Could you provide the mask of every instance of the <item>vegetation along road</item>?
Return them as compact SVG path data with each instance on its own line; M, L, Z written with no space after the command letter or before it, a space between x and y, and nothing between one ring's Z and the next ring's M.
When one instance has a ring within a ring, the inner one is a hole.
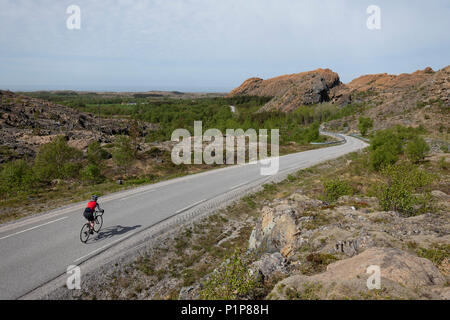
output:
M81 265L93 257L98 257L125 241L134 238L143 231L147 232L170 217L192 219L202 206L214 207L220 204L224 195L233 193L238 197L243 195L247 187L261 185L273 177L261 176L258 162L219 169L154 184L102 197L100 202L105 211L102 231L86 244L80 242L79 233L84 220L82 213L84 203L73 205L45 214L1 226L0 232L0 299L13 299L18 298L64 274L69 265ZM280 157L280 169L277 175L309 167L321 162L339 157L345 154L365 148L367 143L349 136L345 136L346 140L345 144L287 155Z

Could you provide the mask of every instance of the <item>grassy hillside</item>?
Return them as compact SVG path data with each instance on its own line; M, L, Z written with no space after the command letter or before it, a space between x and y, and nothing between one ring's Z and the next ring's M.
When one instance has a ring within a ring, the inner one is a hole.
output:
M317 117L302 119L278 112L255 113L268 99L263 97L176 99L168 98L116 96L111 97L92 94L58 93L45 93L44 97L59 104L38 99L41 93L33 93L23 96L7 93L3 95L1 108L7 112L1 128L6 143L2 151L4 161L0 166L0 221L6 221L75 201L80 201L95 193L100 195L141 184L150 183L220 167L220 165L176 165L172 163L170 154L173 143L169 141L173 130L180 128L189 129L193 135L194 120L203 120L203 129L218 128L224 133L226 129L281 128L281 154L302 151L319 147L310 145L309 141L323 141L324 137L319 136ZM231 111L230 104L235 106L236 114ZM19 153L18 150L30 150L29 153ZM97 111L101 117L97 119Z

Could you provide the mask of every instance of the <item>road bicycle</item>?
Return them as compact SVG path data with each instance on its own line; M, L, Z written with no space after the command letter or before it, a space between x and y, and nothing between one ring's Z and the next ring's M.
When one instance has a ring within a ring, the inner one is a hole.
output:
M100 211L96 209L94 212L94 224L93 231L97 233L99 232L102 226L103 222L103 218L104 210ZM91 234L91 227L89 221L83 225L83 226L80 233L80 238L81 242L85 243L88 241Z

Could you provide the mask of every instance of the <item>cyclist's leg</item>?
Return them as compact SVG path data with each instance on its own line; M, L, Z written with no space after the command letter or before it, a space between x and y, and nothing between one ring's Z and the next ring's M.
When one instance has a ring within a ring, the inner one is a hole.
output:
M94 220L95 222L94 212L88 208L86 208L84 216L88 220L90 228L91 233L93 233L94 227Z
M94 230L94 226L95 220L94 213L92 212L90 216L89 223L90 221L90 226L91 232L92 234Z

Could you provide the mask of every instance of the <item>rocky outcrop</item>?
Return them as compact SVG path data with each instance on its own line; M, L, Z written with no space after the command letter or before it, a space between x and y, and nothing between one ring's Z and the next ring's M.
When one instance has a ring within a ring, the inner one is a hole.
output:
M229 96L237 96L244 95L272 97L274 98L264 106L262 110L278 110L286 112L293 110L299 106L319 103L321 102L330 101L330 90L342 84L341 83L338 74L328 69L317 69L317 70L294 74L281 76L265 80L258 78L251 78L244 81L242 85L230 92Z
M398 124L406 126L424 126L429 132L448 132L450 100L450 65L440 70L434 71L429 67L409 74L391 75L386 73L382 74L366 75L355 79L349 83L339 87L336 94L350 97L350 102L359 103L365 105L362 115L372 118L374 122L374 130L387 128ZM339 120L331 121L327 126L338 128L344 123L348 124L350 130L357 130L357 119L350 116Z
M267 253L263 254L261 258L253 263L250 267L251 272L260 276L262 276L262 280L266 280L270 279L274 275L286 274L287 270L287 266L286 259L278 252L270 254Z
M71 108L44 100L32 98L7 91L0 91L0 144L2 148L0 154L0 163L25 156L33 157L41 145L49 142L57 135L65 135L71 145L82 149L94 140L107 143L112 141L113 136L117 134L127 134L131 125L128 121L113 119L99 119L92 115L83 113ZM149 125L145 124L140 129L144 132L151 129Z
M434 72L430 67L408 74L393 75L385 73L361 76L346 84L340 82L338 74L328 69L321 69L295 74L281 76L265 80L258 78L250 78L241 85L230 92L228 96L251 95L273 97L270 101L262 107L260 111L267 111L276 110L286 112L292 111L303 105L313 105L327 102L342 107L350 103L361 105L360 115L373 118L375 130L394 126L398 124L406 126L415 126L422 125L431 132L448 132L450 100L450 65L440 70ZM345 126L350 131L357 130L358 117L352 115L327 123L327 128L334 129L341 129Z
M450 245L450 238L448 232L449 214L426 214L410 217L404 217L395 212L376 211L377 199L369 197L342 196L332 207L321 201L310 198L299 191L282 200L278 199L262 208L260 217L249 239L248 251L262 255L253 265L266 279L280 273L289 276L276 285L269 297L276 299L341 299L354 298L361 299L398 298L417 299L421 298L448 299L450 292L445 285L449 279L448 257L443 260L438 267L429 260L417 256L417 248L432 248L437 243L442 244L447 252ZM368 290L366 284L367 277L366 268L371 265L379 265L382 271L382 289L375 291ZM444 206L444 202L448 202L448 194L435 190L432 194L436 199L437 205Z
M326 272L311 276L295 275L287 278L278 283L268 297L274 299L363 299L367 298L384 299L418 299L422 298L435 299L450 299L450 288L444 287L446 280L436 267L429 260L417 257L395 248L371 248L352 258L339 261L328 265ZM381 269L380 289L368 288L367 281L371 272L367 272L368 266L377 266Z
M287 201L277 204L273 207L266 206L262 210L262 215L256 226L252 232L249 241L249 250L262 250L266 252L272 253L280 251L286 258L296 246L297 235L301 232L301 225L303 221L308 221L313 218L301 216L307 209L321 206L322 202L318 200L313 200L299 193L295 193Z

